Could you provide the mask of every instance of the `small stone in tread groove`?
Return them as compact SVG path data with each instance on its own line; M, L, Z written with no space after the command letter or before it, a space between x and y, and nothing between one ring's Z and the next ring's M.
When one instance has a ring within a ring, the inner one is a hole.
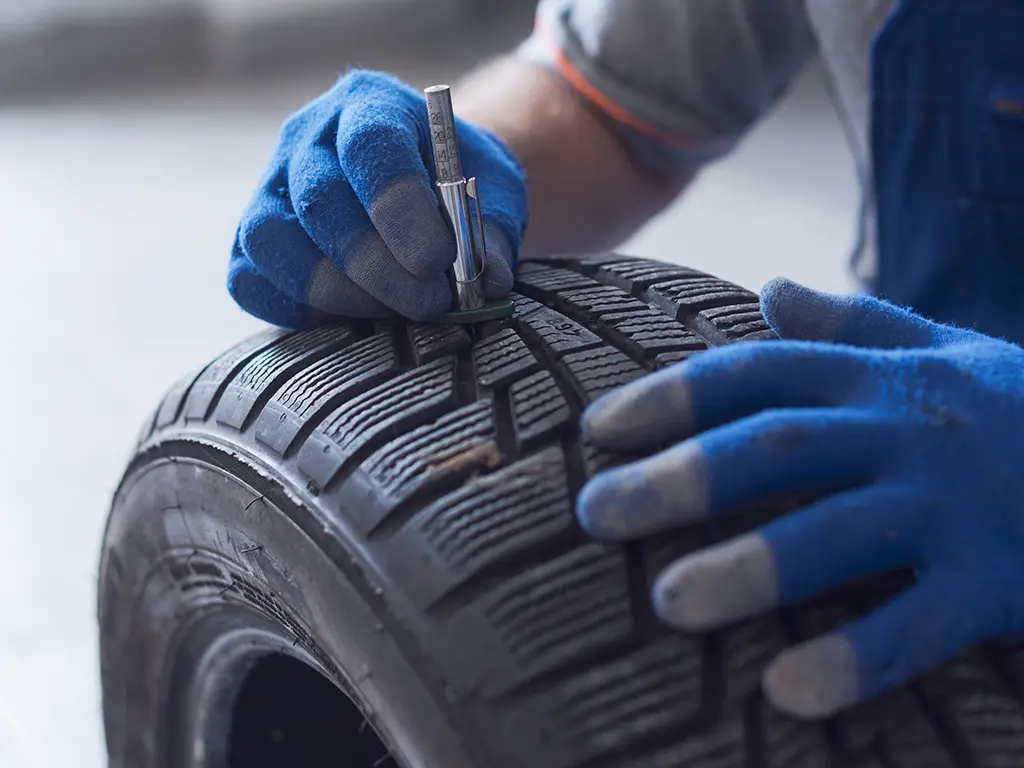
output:
M530 373L536 369L538 365L536 358L516 332L510 328L505 328L475 345L474 350L474 367L478 385L485 388L494 388L505 384L509 381Z
M559 432L571 423L572 413L553 376L545 369L513 384L510 390L513 417L517 443L522 447L527 447L542 439Z

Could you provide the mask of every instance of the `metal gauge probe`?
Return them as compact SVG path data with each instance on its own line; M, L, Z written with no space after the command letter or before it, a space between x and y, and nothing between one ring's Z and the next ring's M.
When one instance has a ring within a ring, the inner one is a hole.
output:
M456 308L459 312L480 310L487 304L482 276L485 264L485 239L476 177L466 179L463 174L457 139L450 87L446 85L434 85L424 90L428 110L432 149L437 179L437 189L444 213L453 232L456 248L456 255L452 266Z

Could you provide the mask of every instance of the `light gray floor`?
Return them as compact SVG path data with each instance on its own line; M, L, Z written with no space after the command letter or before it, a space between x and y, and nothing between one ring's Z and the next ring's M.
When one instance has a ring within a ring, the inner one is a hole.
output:
M100 768L102 762L94 619L94 578L105 510L143 417L172 380L260 326L233 306L223 287L228 251L237 217L272 148L278 126L287 113L331 83L332 74L266 86L136 94L0 113L0 349L5 368L0 383L3 429L0 433L0 485L5 490L0 520L0 761L5 768ZM856 202L851 166L840 131L813 70L779 111L763 124L732 159L709 171L693 191L621 250L705 268L755 289L773 275L784 274L824 289L845 290L853 287L845 269ZM397 61L394 69L415 81L450 77L444 67Z

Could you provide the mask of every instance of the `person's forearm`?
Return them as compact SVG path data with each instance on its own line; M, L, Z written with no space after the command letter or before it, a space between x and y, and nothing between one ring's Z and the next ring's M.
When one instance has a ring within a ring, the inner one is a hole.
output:
M503 137L526 169L531 216L520 258L590 253L617 246L682 192L690 178L653 176L634 165L620 142L586 102L556 75L510 54L469 74L454 87L455 107L460 116Z

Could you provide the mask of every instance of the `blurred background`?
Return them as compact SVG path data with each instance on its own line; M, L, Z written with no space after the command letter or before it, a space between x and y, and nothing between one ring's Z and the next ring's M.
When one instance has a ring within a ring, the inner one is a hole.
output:
M347 64L386 69L419 86L450 80L478 61L518 43L531 29L533 0L0 0L0 350L4 364L0 382L0 478L4 492L0 515L0 764L6 768L100 768L103 764L93 587L106 508L145 415L171 382L261 326L235 308L223 286L229 249L239 215L273 148L283 118L329 86ZM811 66L783 102L730 157L705 173L696 188L619 250L706 269L756 290L766 280L781 273L828 291L854 288L846 267L857 204L852 165L817 66Z

